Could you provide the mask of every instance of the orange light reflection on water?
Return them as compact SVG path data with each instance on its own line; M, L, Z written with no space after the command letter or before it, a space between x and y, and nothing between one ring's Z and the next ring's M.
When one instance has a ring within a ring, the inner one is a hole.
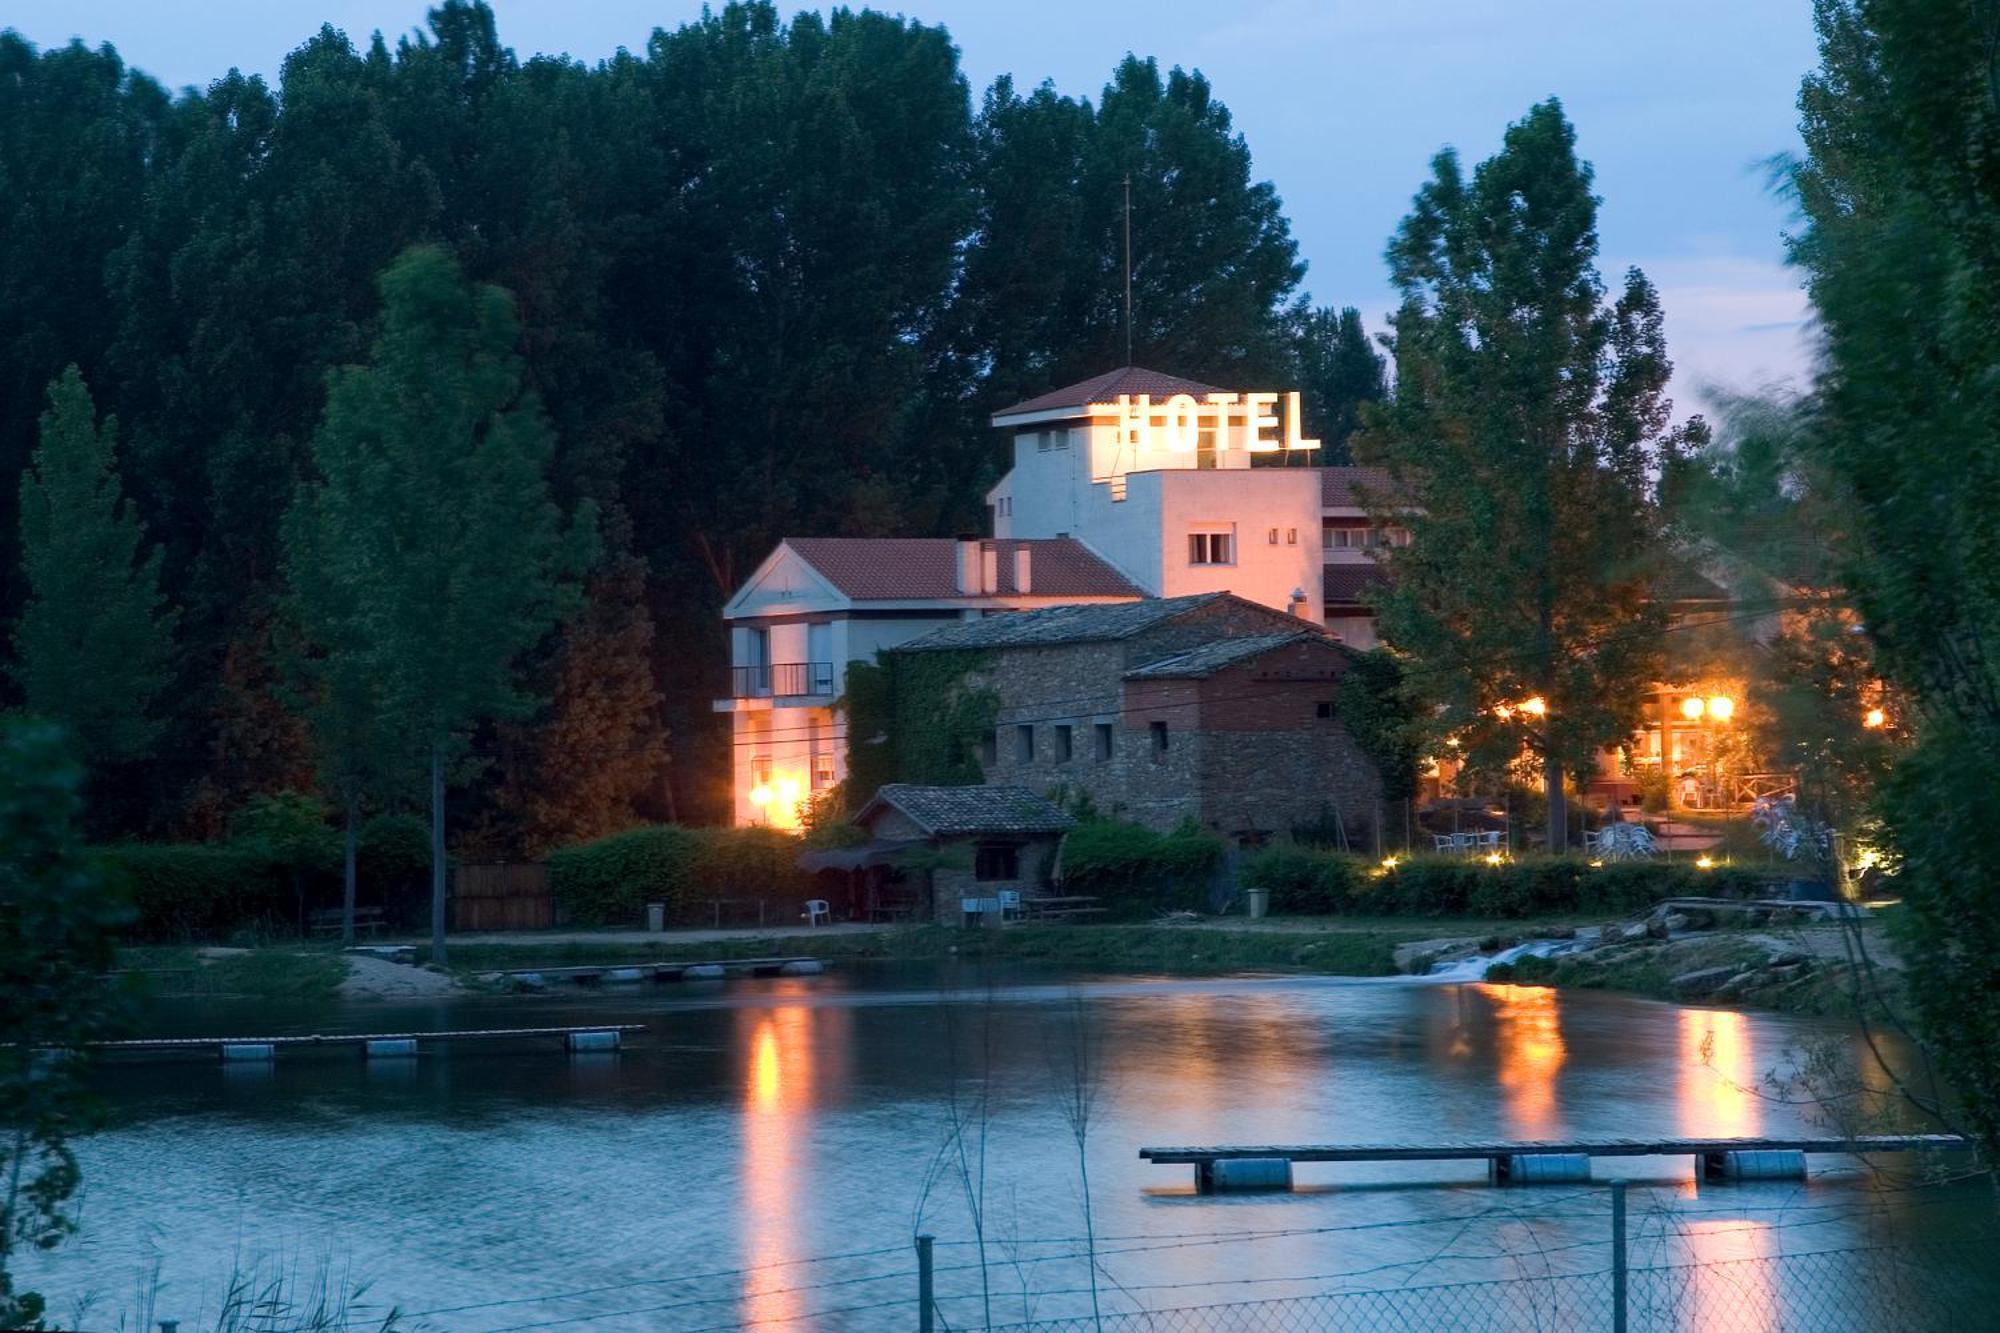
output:
M798 1285L797 1267L771 1267L802 1257L794 1251L796 1224L793 1207L801 1189L799 1174L809 1143L815 1055L814 1010L803 1006L742 1012L739 1022L750 1025L743 1105L743 1141L744 1311L745 1323L799 1320L803 1313L798 1294L783 1289Z
M1568 1054L1561 1029L1558 991L1551 988L1480 982L1476 990L1495 1004L1497 1075L1505 1096L1509 1130L1517 1137L1538 1138L1549 1137L1557 1122L1556 1080Z
M1678 1014L1680 1046L1677 1097L1680 1126L1686 1134L1707 1137L1735 1137L1757 1135L1761 1125L1761 1106L1755 1088L1759 1077L1749 1021L1740 1011L1683 1009Z

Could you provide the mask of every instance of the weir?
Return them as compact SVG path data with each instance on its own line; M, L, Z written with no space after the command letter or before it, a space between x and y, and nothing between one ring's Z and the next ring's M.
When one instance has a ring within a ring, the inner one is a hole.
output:
M823 960L807 957L772 957L701 961L663 961L646 963L512 968L481 974L483 980L494 981L510 980L528 986L539 986L558 979L579 985L634 984L720 979L731 974L763 977L816 975L826 970Z
M1965 1150L1971 1142L1961 1135L1857 1135L1849 1138L1737 1138L1580 1141L1471 1142L1439 1144L1195 1146L1140 1148L1140 1158L1157 1164L1192 1164L1200 1192L1289 1188L1293 1164L1305 1162L1485 1161L1494 1184L1588 1181L1593 1159L1684 1155L1694 1159L1697 1176L1703 1180L1804 1178L1807 1155Z

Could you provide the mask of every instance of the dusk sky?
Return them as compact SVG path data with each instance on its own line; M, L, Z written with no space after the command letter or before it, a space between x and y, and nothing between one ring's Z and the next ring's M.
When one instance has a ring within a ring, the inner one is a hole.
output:
M1391 302L1381 252L1438 147L1455 144L1469 160L1491 153L1505 124L1550 93L1563 98L1604 200L1600 231L1606 277L1635 262L1662 288L1681 403L1703 382L1752 387L1803 373L1805 300L1781 259L1790 210L1769 188L1769 159L1798 149L1795 92L1815 56L1808 0L1507 0L1373 0L1261 0L1231 5L1174 0L923 0L886 7L950 29L976 94L1003 72L1025 88L1048 78L1063 92L1094 97L1126 51L1205 72L1252 148L1258 176L1274 181L1310 269L1305 282L1316 303L1360 305L1374 329ZM205 0L199 5L142 0L14 0L0 20L39 44L111 41L129 62L172 86L201 85L233 66L274 79L285 53L327 20L361 43L377 28L393 37L423 22L421 0ZM520 56L557 51L591 62L699 15L695 0L596 0L581 4L494 0L502 37Z

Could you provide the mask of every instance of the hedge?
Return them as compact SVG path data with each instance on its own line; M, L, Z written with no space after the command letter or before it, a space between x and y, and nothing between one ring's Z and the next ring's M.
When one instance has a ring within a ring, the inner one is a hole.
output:
M96 849L99 862L136 912L129 934L146 942L225 938L240 931L270 932L295 930L299 908L287 870L253 850L225 845L175 844L123 844Z
M1766 872L1728 867L1703 871L1686 862L1634 861L1594 867L1582 858L1535 857L1491 865L1473 858L1410 858L1388 870L1352 857L1287 844L1262 850L1245 864L1239 877L1246 887L1268 889L1273 912L1292 914L1353 914L1517 918L1554 913L1622 913L1642 909L1665 898L1696 896L1745 898L1770 895L1776 886Z
M721 897L808 898L810 885L795 863L802 847L796 836L765 829L690 829L670 824L637 828L552 852L548 858L550 888L555 901L574 923L605 925L638 924L648 903L664 902L669 924L697 924L707 918L707 899Z
M1226 849L1221 839L1190 823L1164 834L1134 823L1109 819L1088 819L1078 825L1066 836L1061 855L1064 892L1099 897L1111 918L1137 918L1177 909L1207 911L1209 890Z

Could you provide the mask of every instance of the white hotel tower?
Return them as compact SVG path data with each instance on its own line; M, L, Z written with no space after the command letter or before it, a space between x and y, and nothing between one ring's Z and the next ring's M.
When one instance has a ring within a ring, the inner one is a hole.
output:
M844 718L832 708L844 689L846 664L953 621L1037 606L1226 591L1302 617L1360 648L1375 644L1373 618L1361 595L1377 577L1372 548L1406 535L1371 528L1356 489L1383 488L1386 479L1365 469L1314 467L1316 443L1300 436L1297 394L1233 391L1129 366L996 412L992 424L1013 434L1014 467L987 495L992 535L986 538L788 538L765 559L723 610L732 644L731 692L714 707L732 715L735 822L795 826L804 800L845 776Z

